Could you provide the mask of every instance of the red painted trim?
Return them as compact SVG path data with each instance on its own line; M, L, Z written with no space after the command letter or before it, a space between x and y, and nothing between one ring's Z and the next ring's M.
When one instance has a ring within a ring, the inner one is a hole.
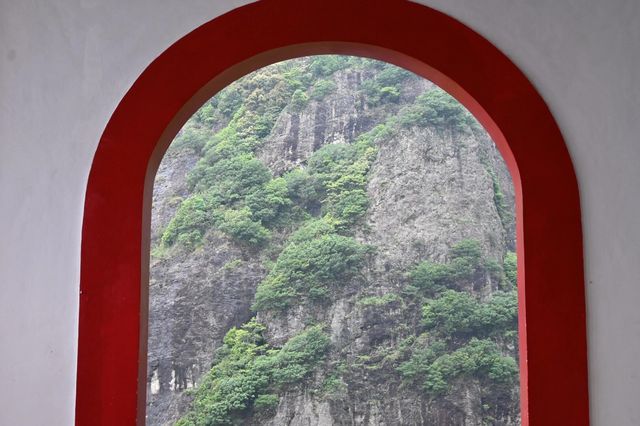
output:
M513 175L517 196L520 313L522 417L524 425L587 425L589 421L583 264L579 192L572 164L560 132L544 101L517 67L483 37L453 19L432 9L402 0L263 0L225 14L196 29L161 54L140 76L118 106L101 137L89 178L85 203L81 259L81 280L76 425L127 425L144 423L150 186L162 154L181 125L208 97L241 75L275 61L302 55L337 53L363 55L401 65L437 83L460 100L482 122L497 143Z

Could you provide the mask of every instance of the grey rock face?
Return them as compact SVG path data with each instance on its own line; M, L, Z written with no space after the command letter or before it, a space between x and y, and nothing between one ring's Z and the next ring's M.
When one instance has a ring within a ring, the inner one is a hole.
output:
M151 244L154 245L159 239L163 231L175 213L183 199L189 195L186 182L187 173L196 163L198 159L198 155L190 149L183 149L176 152L171 152L164 157L161 166L156 174L156 178L153 184L153 208L151 228Z
M403 269L423 259L443 261L449 247L462 239L474 239L481 242L485 252L498 259L503 257L506 242L514 238L504 228L494 202L494 193L492 180L487 168L495 165L482 165L482 158L487 156L487 152L496 149L485 134L456 134L431 128L410 128L391 140L384 141L379 147L379 154L372 169L367 192L371 201L368 219L369 228L364 240L379 247L380 258L394 266Z
M203 248L191 253L177 252L167 259L155 259L151 266L148 353L147 424L172 424L186 408L189 400L184 391L197 385L200 379L210 368L214 351L220 346L225 333L233 326L238 326L251 318L250 308L257 284L264 276L266 272L260 262L247 256L223 236L210 233Z
M289 108L285 109L276 122L274 128L257 156L276 174L280 174L297 166L304 164L314 151L327 144L352 142L356 137L397 114L401 107L413 101L421 93L430 88L434 87L432 83L423 79L413 78L404 85L399 102L384 105L384 107L372 107L367 104L361 92L363 82L375 78L370 70L346 69L337 72L331 77L336 86L336 90L319 100L313 100L301 111L293 111Z
M299 306L283 317L260 313L258 319L268 326L267 339L276 347L303 329L309 316L329 324L333 348L327 364L336 365L347 360L364 368L343 373L344 388L331 394L317 392L325 377L321 374L283 394L272 418L247 418L247 424L280 426L343 425L480 425L482 406L479 384L471 380L458 382L451 397L434 400L403 386L389 360L367 370L369 359L383 360L387 349L396 345L419 325L420 317L396 301L374 311L357 303L362 297L397 292L406 284L405 272L421 260L444 261L452 244L470 238L480 241L486 256L501 260L506 250L514 250L514 193L508 170L486 132L470 128L463 132L427 127L410 127L378 143L379 152L371 168L367 189L370 205L363 225L356 233L357 240L378 247L362 277L341 289L329 307ZM211 365L213 355L228 330L249 320L256 287L268 272L261 257L214 230L206 235L204 245L193 253L177 247L153 257L151 268L148 359L147 425L171 425L185 412L191 399L184 391L197 385ZM404 82L399 101L375 107L368 106L359 91L363 82L374 77L370 72L346 69L332 75L337 89L320 101L311 100L300 112L285 108L257 155L277 176L305 162L313 152L326 144L347 143L394 115L424 91L433 89L432 83L416 78ZM169 150L160 167L154 191L152 240L155 244L182 199L189 194L184 178L199 156L189 150ZM501 190L508 215L501 215L495 203L495 184ZM471 290L488 297L498 284L488 280L485 287ZM516 413L497 420L495 424L520 424ZM274 235L274 240L281 240L285 235Z

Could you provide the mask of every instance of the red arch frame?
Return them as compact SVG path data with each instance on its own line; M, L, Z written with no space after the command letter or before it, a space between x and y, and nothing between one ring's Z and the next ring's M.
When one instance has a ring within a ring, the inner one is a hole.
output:
M125 425L144 422L149 221L151 185L161 157L180 126L207 98L242 75L267 64L301 55L338 53L368 56L403 66L429 79L454 95L479 119L497 143L513 175L517 196L522 419L524 425L586 425L589 421L586 336L581 224L578 186L572 164L560 132L545 103L519 69L493 45L463 24L435 10L403 0L265 0L242 7L208 22L172 45L143 72L117 107L100 140L90 172L85 202L81 257L81 279L76 417L76 425Z

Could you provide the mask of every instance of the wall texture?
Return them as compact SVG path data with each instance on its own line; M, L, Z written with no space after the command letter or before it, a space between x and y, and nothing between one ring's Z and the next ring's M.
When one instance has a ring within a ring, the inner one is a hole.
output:
M116 0L108 2L82 0L13 2L0 0L0 283L0 424L41 425L65 425L73 423L81 223L84 192L91 161L100 136L115 106L145 67L174 41L205 21L246 2L242 1ZM640 4L633 0L567 0L560 2L549 0L425 0L421 2L450 14L485 36L519 65L547 101L564 134L577 171L582 197L587 289L592 421L594 425L640 425L640 366L640 311L636 308L640 295L640 204L637 186L640 182L640 86L633 80L640 75Z

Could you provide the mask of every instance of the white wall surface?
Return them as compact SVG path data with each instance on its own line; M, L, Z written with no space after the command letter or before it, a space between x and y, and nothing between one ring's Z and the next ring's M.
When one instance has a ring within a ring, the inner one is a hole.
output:
M81 224L85 185L97 142L116 105L146 66L172 43L202 23L247 1L214 0L59 0L0 0L0 425L69 425L73 423ZM588 306L591 409L593 425L640 425L640 239L640 83L640 2L633 0L424 0L420 2L448 13L478 31L506 53L525 72L549 104L567 141L578 175L582 200Z

